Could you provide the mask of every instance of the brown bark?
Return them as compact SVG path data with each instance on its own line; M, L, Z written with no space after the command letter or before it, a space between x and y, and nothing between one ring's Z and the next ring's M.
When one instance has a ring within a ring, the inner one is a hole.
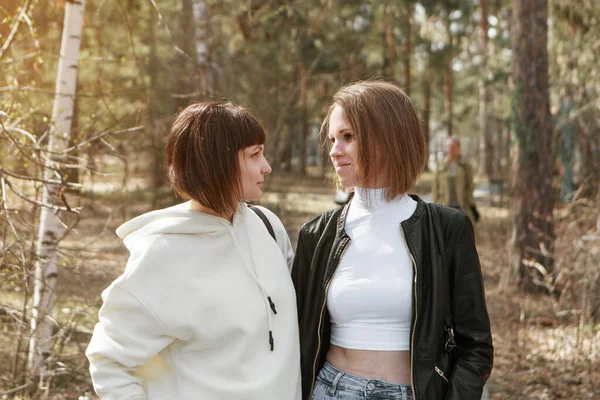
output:
M422 109L423 129L425 137L427 149L429 149L430 135L430 119L431 97L431 82L428 75L425 73L423 80L423 105ZM428 159L424 170L429 170Z
M447 129L447 136L453 136L453 79L452 62L451 56L448 52L445 57L444 63L443 80L444 101L444 105Z
M495 177L494 162L493 133L490 118L490 108L492 93L491 89L486 82L487 78L489 44L488 33L489 26L488 21L488 13L487 0L479 0L480 24L479 36L480 54L482 58L482 70L481 79L479 85L479 116L481 133L480 160L480 173L491 179Z
M537 287L536 281L543 278L541 271L545 270L550 274L553 270L553 261L552 254L555 235L552 215L554 204L554 195L552 186L553 168L551 118L549 106L548 59L547 42L548 28L547 21L548 17L547 0L513 0L512 46L513 50L512 69L512 77L514 85L512 113L512 128L518 144L512 161L511 182L512 205L512 222L510 244L510 267L506 283L517 283L522 289L530 291Z
M291 170L292 151L295 133L295 126L290 123L284 125L282 135L282 139L278 149L276 166L279 171L286 172L290 172Z
M452 34L450 28L450 22L449 15L446 15L445 20L446 28L448 36L448 41L444 56L443 84L444 98L444 105L447 129L447 136L453 136L453 74L452 65L453 53Z
M405 63L404 68L404 89L407 95L410 96L411 90L411 68L412 46L412 14L413 10L412 5L412 1L407 0L405 4L405 55L404 59Z
M299 174L303 176L307 174L306 168L307 158L307 142L309 134L308 109L307 101L308 93L308 76L306 67L300 62L299 69L300 89L299 104L300 126L302 138L301 138L299 152Z
M394 31L396 21L395 14L396 9L394 4L389 4L385 6L385 20L386 22L384 32L384 36L386 47L386 56L384 68L384 73L395 83L397 83L396 74L397 59L396 44L396 39Z

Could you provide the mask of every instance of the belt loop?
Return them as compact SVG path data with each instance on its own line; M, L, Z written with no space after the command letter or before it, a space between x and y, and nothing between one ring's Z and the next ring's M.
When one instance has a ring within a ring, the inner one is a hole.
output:
M337 373L330 386L328 389L327 394L329 396L336 396L337 394L337 386L341 378L343 377L344 373L342 372L337 372Z

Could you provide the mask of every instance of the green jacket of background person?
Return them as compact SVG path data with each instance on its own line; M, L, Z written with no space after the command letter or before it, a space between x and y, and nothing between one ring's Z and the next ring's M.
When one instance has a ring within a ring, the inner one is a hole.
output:
M457 208L465 212L475 224L476 220L472 208L474 205L473 193L474 185L472 168L467 162L463 161L460 152L460 142L455 138L448 138L448 156L438 164L435 170L432 188L432 201L436 203Z

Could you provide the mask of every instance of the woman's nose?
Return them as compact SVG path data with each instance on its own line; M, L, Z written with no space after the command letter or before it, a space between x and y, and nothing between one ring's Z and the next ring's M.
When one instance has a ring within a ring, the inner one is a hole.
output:
M339 156L343 154L343 147L341 143L337 141L335 142L334 142L329 153L330 157L334 157Z
M261 169L261 173L264 175L270 174L272 171L272 169L268 162L265 160L264 164Z

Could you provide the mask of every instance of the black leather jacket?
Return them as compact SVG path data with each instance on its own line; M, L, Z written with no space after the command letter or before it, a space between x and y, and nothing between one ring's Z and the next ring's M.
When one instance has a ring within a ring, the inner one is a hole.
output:
M411 383L416 400L448 399L453 400L479 400L493 365L493 348L480 265L474 241L474 234L471 220L462 211L423 202L419 197L410 195L418 202L415 213L400 225L414 265L413 310L411 337ZM324 364L330 343L330 319L326 304L327 289L350 239L344 229L346 215L349 208L348 204L325 213L306 222L300 231L292 275L297 294L300 337L303 399L309 399L317 374Z

